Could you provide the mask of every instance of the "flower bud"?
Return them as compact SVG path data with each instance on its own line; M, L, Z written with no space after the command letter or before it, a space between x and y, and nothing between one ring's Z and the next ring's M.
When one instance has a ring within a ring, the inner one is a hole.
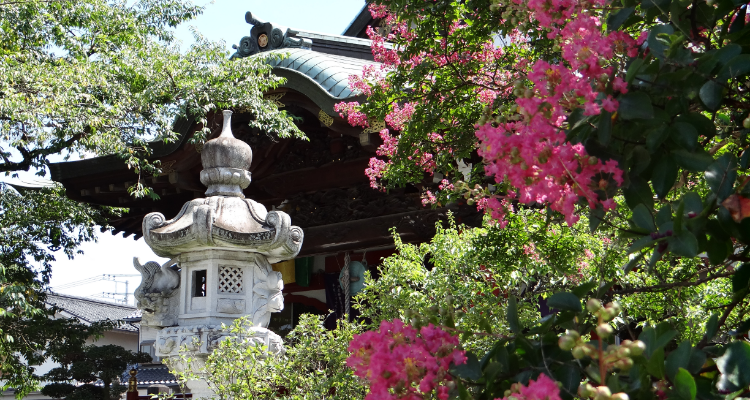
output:
M564 335L559 338L559 342L558 343L560 348L563 350L567 351L573 349L574 346L575 348L576 343L576 339L573 337L569 335Z
M585 347L583 346L577 346L579 347L574 347L572 350L572 354L575 359L581 359L585 357L586 355Z
M640 356L646 350L646 346L645 343L639 340L635 340L629 347L631 356Z
M612 327L608 324L604 323L605 324L600 324L596 329L597 335L601 338L606 338L610 336L613 332L614 331Z
M619 315L621 311L621 307L618 302L611 302L607 304L606 308L610 310L613 314L613 316Z
M610 389L606 386L600 386L596 388L596 394L594 398L594 400L609 400L611 393Z
M630 370L633 367L634 363L632 359L630 358L624 358L622 359L617 362L621 364L620 365L616 367L624 371Z
M587 301L586 307L589 312L593 313L597 311L601 308L601 302L597 299L592 298Z
M616 393L611 396L610 399L611 400L629 400L629 396L625 393L623 392L619 392L621 393Z
M746 129L750 129L750 116L747 117L747 118L743 120L743 127Z
M624 346L620 346L617 350L616 353L619 358L624 358L629 357L631 353L629 348Z

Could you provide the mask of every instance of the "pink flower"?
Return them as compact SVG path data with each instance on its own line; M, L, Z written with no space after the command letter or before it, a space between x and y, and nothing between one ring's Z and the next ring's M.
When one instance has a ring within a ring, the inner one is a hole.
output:
M619 107L619 103L617 100L613 99L611 95L606 98L602 100L602 108L611 113L617 111L618 107Z
M538 376L537 381L530 380L528 385L524 386L519 384L515 384L511 387L511 391L514 393L504 398L495 400L508 400L513 397L517 400L561 400L560 394L560 389L556 382L543 373Z
M624 94L628 92L627 85L627 84L623 79L619 77L615 77L612 82L613 90L617 91Z
M397 319L392 322L382 321L378 331L368 331L353 337L348 349L351 354L347 360L347 365L354 369L355 375L367 380L370 385L370 391L365 400L386 399L415 399L432 398L432 393L436 392L439 399L448 399L448 389L446 384L452 380L447 371L451 363L460 364L467 362L463 351L458 349L458 338L430 324L419 331Z

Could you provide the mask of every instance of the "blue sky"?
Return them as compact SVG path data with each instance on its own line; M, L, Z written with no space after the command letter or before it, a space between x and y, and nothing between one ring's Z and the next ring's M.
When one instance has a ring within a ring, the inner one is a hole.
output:
M237 44L242 37L249 35L250 25L245 22L244 18L245 12L251 11L256 18L298 30L304 30L332 34L341 34L363 7L365 0L288 0L266 1L253 0L247 1L225 0L218 0L211 4L195 2L199 5L206 4L205 13L192 22L178 28L177 34L186 44L192 41L192 37L188 27L192 25L207 38L213 40L224 40L230 50L232 44Z
M365 5L364 0L292 0L258 1L217 0L213 3L195 3L206 6L205 12L195 20L177 29L176 35L186 46L193 42L190 26L195 27L205 38L215 41L224 40L228 50L244 36L249 35L250 26L244 20L245 12L251 11L256 18L295 29L340 35ZM85 244L82 248L85 254L77 256L74 260L68 260L62 253L54 264L52 278L52 287L107 274L119 274L132 275L138 273L133 267L133 256L141 257L141 262L167 260L155 256L142 239L136 241L130 238L103 233L99 235L99 242ZM124 285L101 280L94 283L72 287L59 292L84 297L109 292L124 292ZM140 282L140 276L123 276L115 279L129 282L128 289L131 294ZM172 219L173 215L166 215L166 219ZM132 305L132 294L129 298Z

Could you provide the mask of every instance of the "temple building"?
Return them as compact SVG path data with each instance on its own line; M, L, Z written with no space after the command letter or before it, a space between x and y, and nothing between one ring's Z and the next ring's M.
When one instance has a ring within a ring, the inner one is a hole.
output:
M261 20L249 11L244 17L249 26L249 35L240 39L233 57L250 57L263 52L282 52L290 55L273 63L273 73L288 79L285 84L264 95L297 119L298 125L310 141L276 138L248 126L251 115L233 109L230 128L234 137L250 146L253 156L248 168L253 180L238 193L268 210L285 213L304 233L304 240L294 258L272 265L283 277L283 309L271 317L267 328L282 336L295 326L300 314L311 312L328 316L327 325L332 326L345 312L345 298L339 280L346 259L361 262L351 273L357 275L368 269L374 276L381 258L394 252L393 227L404 242L424 242L434 235L436 221L445 219L449 209L422 207L420 196L421 187L414 186L383 192L371 188L364 172L381 141L378 133L386 123L374 123L366 129L352 127L334 111L334 105L343 101L365 101L365 97L348 87L348 76L360 74L364 66L374 64L370 40L365 39L367 26L379 26L365 7L341 36L291 29ZM192 121L178 120L173 124L179 138L171 144L154 143L152 160L161 162L162 173L146 181L161 198L157 200L128 196L127 190L139 177L114 155L76 161L49 164L52 179L63 184L69 198L93 204L129 208L130 212L110 221L115 231L137 239L143 236L144 216L157 212L168 218L175 218L187 202L211 196L201 178L203 145L192 145L188 141L199 126ZM474 209L452 209L460 223L478 224L482 219ZM224 118L218 110L208 118L212 134L207 139L219 138ZM155 345L156 335L141 331L142 348ZM352 276L351 292L361 286L361 281ZM425 175L425 184L431 184L435 178ZM193 284L188 290L206 290Z

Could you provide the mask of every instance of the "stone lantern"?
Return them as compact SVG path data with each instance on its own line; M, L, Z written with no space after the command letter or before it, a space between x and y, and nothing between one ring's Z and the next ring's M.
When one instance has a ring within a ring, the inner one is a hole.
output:
M243 191L250 184L252 155L249 145L233 137L231 130L231 111L225 111L221 135L205 143L201 154L203 170L200 175L201 182L208 187L206 197L186 202L175 218L167 221L161 213L150 213L144 219L142 229L145 241L157 255L171 259L161 266L154 262L142 264L136 259L134 264L144 278L134 294L143 313L143 325L159 329L156 335L156 356L176 358L184 347L200 358L208 355L228 333L221 326L243 316L251 316L253 340L266 346L269 352L283 352L281 337L267 329L271 313L283 310L283 281L280 273L272 270L271 263L292 259L298 254L303 240L302 228L291 225L290 217L282 211L267 211L264 206L244 196ZM210 396L211 392L204 382L193 381L187 383L196 398Z

